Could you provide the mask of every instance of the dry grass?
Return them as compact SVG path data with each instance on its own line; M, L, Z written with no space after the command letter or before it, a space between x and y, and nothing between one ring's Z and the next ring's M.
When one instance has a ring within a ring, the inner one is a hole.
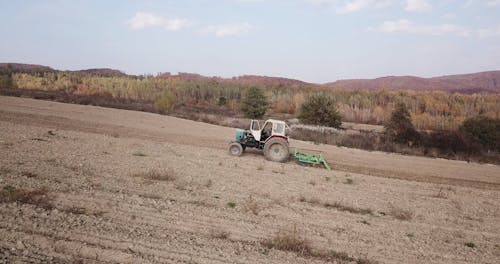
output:
M274 237L263 241L262 245L270 249L274 249L293 252L297 253L299 256L307 258L314 258L329 262L340 263L375 264L378 262L363 258L355 258L344 252L338 252L334 250L324 251L315 249L310 242L305 237L300 235L295 226L292 230L281 230L276 233Z
M44 209L49 210L53 209L52 198L49 194L47 189L27 190L22 189L18 189L12 186L5 186L0 192L0 203L11 203L16 202L24 204L31 204Z
M310 243L306 238L301 236L297 231L296 226L291 230L281 230L277 232L273 238L263 241L262 244L266 247L272 249L276 249L278 250L295 252L303 256L311 256L313 252L312 247Z
M243 210L246 212L252 212L254 215L258 215L261 210L262 209L254 198L250 195L242 204Z
M146 157L147 155L145 153L138 151L134 152L131 154L134 156L142 157Z
M358 214L367 215L365 214L371 215L373 214L373 210L369 208L360 208L344 205L338 202L332 203L325 202L323 205L324 207L329 208L334 208L339 211L343 211L351 213Z
M23 171L21 174L26 177L30 178L34 178L38 177L38 174L37 174L33 172L27 171Z
M140 194L139 195L139 196L145 198L149 199L160 200L162 197L160 195L151 193L142 193Z
M413 217L413 212L407 209L397 208L398 207L394 207L390 210L389 214L393 216L395 218L399 220L406 221L410 221Z
M342 183L347 184L354 184L354 180L350 178L348 178Z
M87 213L86 208L74 206L73 207L69 207L67 208L61 209L61 211L72 214L79 215L85 214Z
M210 237L218 239L228 239L230 235L231 234L227 231L223 230L216 229L218 230L211 230L210 233Z
M157 181L175 181L177 178L175 171L171 169L166 169L168 170L159 171L153 170L143 173L138 173L133 176L138 177L150 180Z
M300 196L298 201L308 203L312 205L321 205L326 208L332 208L337 210L356 214L369 215L373 215L373 210L369 208L359 208L351 206L344 205L338 202L331 203L329 202L322 202L317 198L312 198L308 199L303 196Z
M303 202L308 203L314 205L319 205L321 202L318 198L314 197L313 198L309 198L309 199L302 195L298 198L299 202Z

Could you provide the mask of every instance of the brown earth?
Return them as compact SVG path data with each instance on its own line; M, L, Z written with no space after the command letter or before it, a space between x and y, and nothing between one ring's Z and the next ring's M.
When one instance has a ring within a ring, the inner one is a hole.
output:
M328 260L340 262L363 260L384 263L499 263L500 256L500 166L398 155L292 141L291 146L321 150L334 169L330 172L319 168L302 167L292 163L280 164L266 161L258 151L249 151L241 157L231 157L226 152L227 143L234 137L234 129L149 113L58 103L11 97L0 97L0 202L0 262L119 263L323 263ZM335 253L336 258L271 249L261 242L274 237L279 230L296 230L316 252L333 251L348 254L351 259ZM22 199L12 203L12 195L34 190L47 193L39 199Z

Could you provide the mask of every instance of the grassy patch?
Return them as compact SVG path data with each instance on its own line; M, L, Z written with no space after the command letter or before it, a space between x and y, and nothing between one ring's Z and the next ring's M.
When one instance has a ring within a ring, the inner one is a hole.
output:
M234 202L229 202L228 201L227 206L231 208L235 208L237 204Z
M131 154L134 156L144 157L147 156L145 153L138 151L134 152Z
M339 202L331 203L326 202L322 205L326 208L333 208L339 211L343 211L356 214L369 215L373 215L373 213L372 209L368 208L360 208L349 206L343 205Z
M343 211L356 214L367 215L373 215L373 210L369 208L360 208L344 205L338 202L333 203L327 202L322 202L317 198L312 198L308 199L302 195L299 197L299 201L302 202L308 203L312 205L321 205L326 208L330 208L335 209L339 211Z
M473 242L469 242L465 243L465 246L472 248L476 248L477 247L475 243Z
M266 248L279 250L293 252L302 257L307 258L320 259L324 261L338 263L374 264L378 262L370 260L364 258L355 258L344 252L340 252L333 250L324 251L315 249L310 242L303 236L298 233L295 227L291 230L279 230L272 238L262 241L261 244Z
M9 185L5 185L0 192L0 203L11 203L16 202L24 204L31 204L44 209L49 210L53 209L52 198L46 189L29 190L19 189Z
M270 239L262 241L262 244L266 247L271 249L275 249L285 251L290 251L295 252L303 256L308 256L312 255L312 247L309 241L304 238L298 234L298 233L295 227L293 230L281 230L276 233L275 236Z
M143 173L138 173L133 176L138 177L139 177L150 180L159 181L175 181L177 178L175 171L171 169L160 171L153 170Z

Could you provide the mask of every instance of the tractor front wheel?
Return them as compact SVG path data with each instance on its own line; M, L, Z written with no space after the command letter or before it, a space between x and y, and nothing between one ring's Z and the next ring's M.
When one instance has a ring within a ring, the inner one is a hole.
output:
M265 156L267 160L278 162L283 162L287 161L289 157L289 153L288 142L285 140L281 138L272 138L265 143L263 151Z
M243 148L241 144L237 142L233 142L229 144L228 150L230 155L237 156L241 156L241 155L243 152Z

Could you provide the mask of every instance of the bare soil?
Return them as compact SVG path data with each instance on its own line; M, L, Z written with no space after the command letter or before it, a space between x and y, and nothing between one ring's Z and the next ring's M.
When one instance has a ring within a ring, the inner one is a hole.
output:
M49 102L23 98L0 97L0 263L24 262L83 263L318 263L333 262L342 263L367 261L383 263L498 263L500 259L500 166L374 152L292 141L291 146L321 150L332 166L332 172L319 168L303 167L291 162L284 164L269 162L257 151L248 151L241 157L228 156L226 145L234 136L234 129L149 113ZM310 254L287 249L296 247L271 247L268 242L288 232L298 235Z

